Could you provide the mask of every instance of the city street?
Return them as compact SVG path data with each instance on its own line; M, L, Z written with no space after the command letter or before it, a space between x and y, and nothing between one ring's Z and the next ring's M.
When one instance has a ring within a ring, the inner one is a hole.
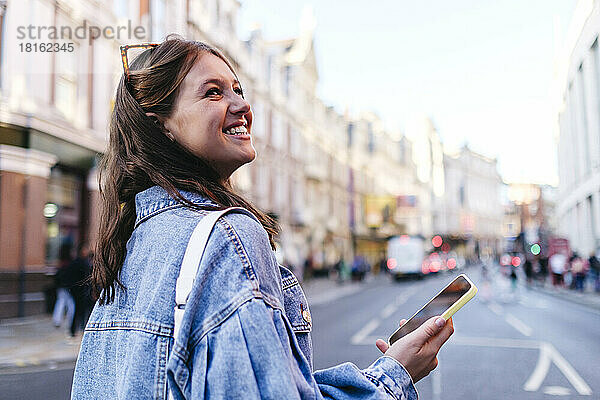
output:
M519 287L515 294L508 283L500 274L495 274L490 285L483 282L477 266L466 271L480 289L478 295L454 317L455 333L440 352L438 368L428 377L417 383L421 399L501 399L598 398L600 377L596 359L600 351L600 314L597 310ZM365 284L363 290L358 290L354 284L337 291L342 297L320 296L311 309L314 323L313 335L315 368L319 369L347 361L366 368L380 353L373 344L377 338L387 338L402 317L408 317L450 280L453 275L440 274L420 281L393 282L384 277L378 277ZM68 399L73 365L66 363L51 366L28 369L25 373L0 375L0 389L7 399Z
M519 287L515 296L504 278L497 275L494 284L487 287L482 283L477 268L466 271L480 289L477 296L454 316L455 333L440 352L438 368L416 385L422 399L542 399L559 397L570 398L599 398L600 371L597 367L597 357L600 352L600 315L596 310L561 300ZM366 290L337 300L329 304L312 306L315 368L319 369L350 360L362 368L367 366L380 354L374 344L377 338L388 338L401 318L410 316L452 278L448 275L441 275L423 280L395 283L384 280Z

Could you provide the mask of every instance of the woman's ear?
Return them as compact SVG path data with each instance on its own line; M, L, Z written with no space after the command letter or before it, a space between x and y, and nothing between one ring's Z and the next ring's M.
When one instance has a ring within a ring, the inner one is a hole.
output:
M147 112L144 114L150 118L151 118L155 125L156 125L161 128L162 131L164 131L164 126L162 122L160 117L155 113L151 112Z
M155 125L157 125L163 134L165 134L171 141L175 141L174 136L170 131L168 131L161 120L161 118L155 113L150 112L146 112L145 115L152 119Z

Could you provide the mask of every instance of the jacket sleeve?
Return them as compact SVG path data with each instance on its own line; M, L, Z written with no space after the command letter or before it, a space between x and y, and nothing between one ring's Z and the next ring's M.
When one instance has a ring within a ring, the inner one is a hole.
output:
M189 383L176 397L190 399L213 398L278 399L397 399L410 400L417 399L417 393L409 375L401 365L390 357L381 357L365 370L358 369L355 365L348 363L313 373L298 346L290 326L282 310L270 306L262 298L253 298L242 305L221 324L206 335L190 350Z

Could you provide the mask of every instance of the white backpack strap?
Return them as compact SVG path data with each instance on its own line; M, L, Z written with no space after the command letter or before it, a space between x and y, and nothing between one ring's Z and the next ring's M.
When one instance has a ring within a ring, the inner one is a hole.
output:
M186 303L193 286L193 283L210 235L218 219L222 216L230 212L243 213L248 215L255 219L256 217L246 209L239 207L233 207L222 210L210 212L199 221L190 238L184 256L178 278L176 284L176 298L174 328L174 339L178 339L177 338L183 316Z
M175 341L178 336L184 314L186 303L191 292L196 274L198 269L210 235L218 219L222 216L230 212L241 213L247 214L256 220L256 218L252 213L245 209L240 207L231 207L226 209L217 211L211 211L198 222L188 242L176 284L176 301L174 319L174 329L173 336ZM168 395L169 400L173 400L174 398L170 389Z

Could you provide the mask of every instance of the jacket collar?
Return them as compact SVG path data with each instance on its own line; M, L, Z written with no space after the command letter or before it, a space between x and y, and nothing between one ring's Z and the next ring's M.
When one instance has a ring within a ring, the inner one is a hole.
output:
M142 222L154 215L172 208L183 207L184 205L177 200L171 197L165 189L159 186L154 186L140 192L135 195L136 216L135 228ZM200 194L183 190L179 190L184 198L198 205L217 206L217 204L211 200Z

